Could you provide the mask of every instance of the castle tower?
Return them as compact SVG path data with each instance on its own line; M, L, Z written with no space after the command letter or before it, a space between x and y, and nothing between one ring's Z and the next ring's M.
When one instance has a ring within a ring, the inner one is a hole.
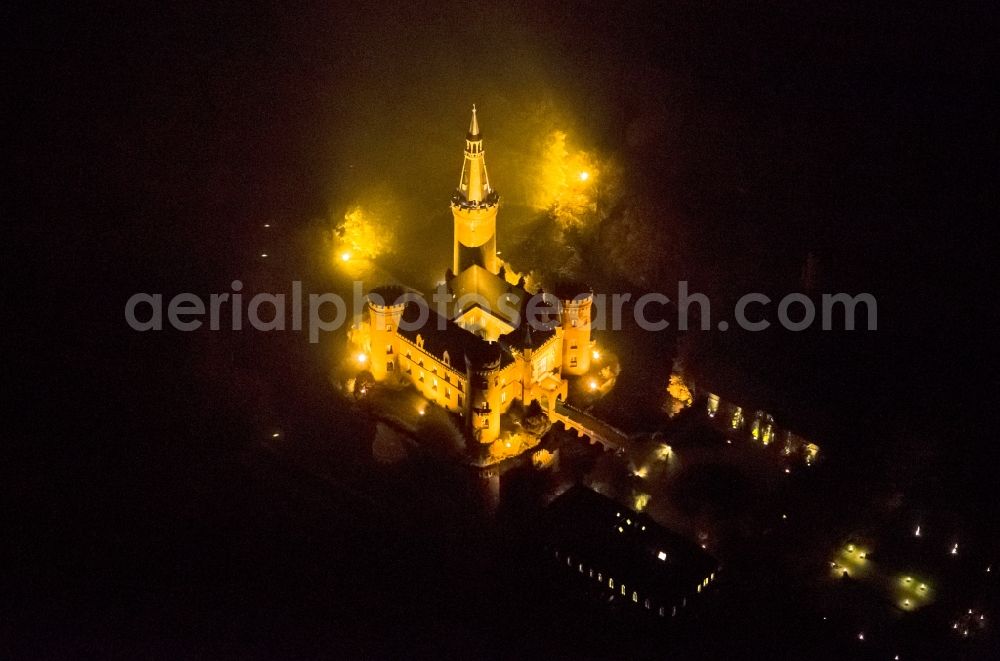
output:
M466 138L463 166L458 187L451 199L451 208L454 220L454 248L453 271L456 275L473 265L478 265L495 274L499 272L499 262L496 252L496 221L500 196L490 186L486 169L482 141L475 106L473 106L471 122Z
M465 355L468 380L468 394L465 415L471 438L484 445L492 443L499 438L500 424L500 389L497 376L501 366L501 350L498 344L483 342L471 349Z
M370 370L376 381L383 381L398 369L397 357L398 347L396 332L405 307L404 295L405 291L400 287L387 286L373 289L367 297L369 315L371 346L371 354L368 361Z
M556 293L560 300L560 314L563 333L563 356L562 373L579 376L589 371L591 360L591 311L593 300L593 292L588 286L578 283L566 283L558 285Z

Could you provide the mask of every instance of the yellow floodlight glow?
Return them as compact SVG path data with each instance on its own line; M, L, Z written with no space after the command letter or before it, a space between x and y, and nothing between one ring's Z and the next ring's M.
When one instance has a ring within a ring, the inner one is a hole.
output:
M595 348L592 352L592 359L596 361L597 360L599 360L601 356L600 352L596 349Z
M596 380L592 379L591 379L588 384L589 389L592 391L596 391L598 388L598 384Z
M356 356L356 360L359 364L363 365L367 363L368 358L366 354L364 353L358 353Z
M351 257L351 253L349 251L345 251L341 253L340 257L341 261L346 262L350 261Z
M585 182L589 179L590 175L588 171L583 171L578 174L580 182Z

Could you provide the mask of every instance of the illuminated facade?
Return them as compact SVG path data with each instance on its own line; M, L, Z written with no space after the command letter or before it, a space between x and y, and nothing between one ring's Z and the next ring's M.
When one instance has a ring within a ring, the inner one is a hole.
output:
M406 302L406 289L394 285L369 291L366 352L375 381L412 384L427 400L462 417L476 463L491 464L524 450L501 438L501 418L516 400L526 405L537 402L550 416L558 402L566 398L568 384L563 375L582 375L589 369L592 349L590 316L593 296L588 286L576 284L560 284L554 294L561 302L557 311L553 306L541 325L527 323L528 305L533 293L526 290L524 280L499 259L496 249L499 194L490 184L477 114L473 106L458 186L451 198L453 222L453 261L444 278L449 298L442 307Z

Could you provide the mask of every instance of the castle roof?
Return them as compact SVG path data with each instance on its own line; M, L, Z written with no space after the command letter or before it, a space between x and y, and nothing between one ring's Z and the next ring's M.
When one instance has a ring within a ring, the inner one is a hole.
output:
M449 284L455 296L456 307L452 312L452 317L456 317L476 305L512 326L517 326L519 313L526 301L530 298L530 294L523 288L509 283L501 277L478 265L472 265L453 278Z
M465 371L464 358L467 354L473 357L483 355L486 350L482 345L490 345L488 341L462 328L449 319L439 314L429 306L410 301L404 309L398 329L398 334L416 345L418 335L422 338L424 350L439 359L443 359L444 353L448 353L451 365L458 371ZM507 349L501 347L500 368L513 362L513 357ZM421 321L422 307L427 316L420 325L414 326Z

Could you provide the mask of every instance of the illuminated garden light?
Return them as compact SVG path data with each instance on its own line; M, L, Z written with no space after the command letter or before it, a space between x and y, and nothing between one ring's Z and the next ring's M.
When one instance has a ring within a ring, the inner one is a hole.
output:
M592 391L596 391L598 387L598 384L596 380L592 379L591 379L588 384L589 389Z
M596 349L595 348L592 352L592 359L596 361L600 359L601 353Z
M351 253L347 251L345 251L341 253L340 257L341 261L345 262L350 261L351 257Z
M587 181L589 178L589 172L585 171L581 171L578 176L580 181L583 182Z
M359 364L363 365L367 363L367 359L368 359L367 355L364 353L358 353L356 356L356 360Z

